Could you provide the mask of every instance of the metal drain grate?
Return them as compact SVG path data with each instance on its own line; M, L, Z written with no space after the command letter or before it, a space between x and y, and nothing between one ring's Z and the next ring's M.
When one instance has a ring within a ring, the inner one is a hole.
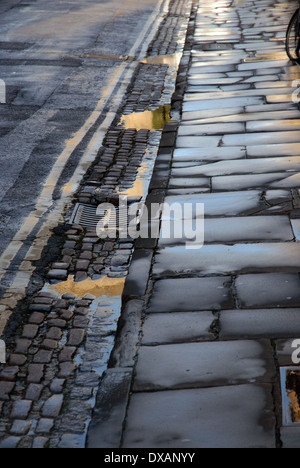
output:
M87 228L95 228L96 230L97 225L102 217L97 215L97 208L96 206L80 204L76 204L70 219L70 224L80 225Z
M103 207L102 209L95 206L77 203L75 207L69 221L70 224L79 225L83 226L83 227L96 230L99 226L107 227L109 229L115 229L118 231L127 229L129 225L133 225L138 226L142 217L144 204L142 203L135 203L130 206L130 210L118 207L110 208Z

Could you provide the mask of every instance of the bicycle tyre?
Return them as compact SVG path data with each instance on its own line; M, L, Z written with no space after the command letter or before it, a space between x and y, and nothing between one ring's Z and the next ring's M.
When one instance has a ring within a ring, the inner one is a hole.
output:
M286 50L287 54L290 59L290 60L295 62L300 63L300 34L297 27L298 23L299 13L299 8L294 14L290 22L287 30L286 39Z

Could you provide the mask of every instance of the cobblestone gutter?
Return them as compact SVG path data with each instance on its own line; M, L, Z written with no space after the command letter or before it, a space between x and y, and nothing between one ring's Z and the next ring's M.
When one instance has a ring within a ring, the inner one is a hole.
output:
M169 146L168 131L162 136L163 127L167 124L166 130L172 130L172 124L168 124L170 107L176 83L177 69L174 65L183 52L192 4L183 0L175 0L170 3L170 10L149 50L148 59L139 66L118 117L107 133L104 143L95 162L85 177L70 209L65 223L59 227L44 254L44 258L52 257L46 271L44 287L18 305L6 330L4 338L7 344L7 364L0 366L0 448L74 448L85 447L87 430L90 421L100 380L105 370L115 342L115 336L122 305L122 294L135 246L134 239L98 239L94 226L87 227L79 223L71 224L71 216L77 203L95 209L99 203L116 201L121 193L129 195L134 199L145 201L159 147ZM140 116L151 111L153 126L147 128ZM163 186L166 172L162 171L162 179L152 182ZM137 125L126 119L138 113ZM156 60L155 56L172 56ZM53 256L53 250L61 252Z

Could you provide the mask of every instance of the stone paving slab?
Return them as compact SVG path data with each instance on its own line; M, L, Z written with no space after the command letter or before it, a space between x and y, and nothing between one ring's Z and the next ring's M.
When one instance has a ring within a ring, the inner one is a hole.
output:
M273 268L271 273L249 274L238 276L235 282L236 290L242 307L247 308L249 307L254 308L266 306L271 307L299 307L300 303L300 280L298 272L294 273L282 273L272 272L277 270ZM255 296L253 293L255 290Z
M298 143L299 137L298 131L289 131L285 132L264 132L250 133L243 135L225 135L222 140L225 146L239 146L243 144L247 146L255 146L272 144L293 143Z
M264 99L261 97L245 97L241 98L239 97L237 98L225 98L221 100L217 100L209 99L205 100L205 99L198 101L189 101L184 103L183 108L183 112L191 112L207 110L211 110L223 108L227 108L231 106L252 106L262 104L264 103Z
M206 343L177 344L149 347L141 347L136 368L136 374L134 382L134 391L148 391L168 389L211 387L256 382L270 382L274 376L275 370L271 345L266 341L246 341L241 340L237 341L210 342Z
M237 244L233 246L221 245L205 245L201 248L197 250L192 249L188 250L183 247L167 247L158 251L153 269L153 274L155 277L162 276L175 276L191 274L214 275L221 275L254 272L282 271L299 272L299 267L300 245L296 244L282 243L265 243L263 244Z
M221 147L200 149L202 148L188 148L186 147L181 149L176 149L174 153L174 161L211 161L228 160L235 159L244 158L246 154L246 151L244 147L236 147L228 148Z
M231 281L231 277L212 277L208 278L169 279L156 282L150 302L148 310L149 313L190 311L207 310L231 309L234 303L233 297L230 290ZM186 300L187 296L189 300Z
M212 311L203 311L202 312L164 313L159 314L159 313L148 315L143 326L143 332L142 345L152 345L172 343L214 340L215 336L213 328L216 317Z
M194 448L248 448L275 448L274 440L275 422L272 412L273 403L270 397L271 389L269 385L248 384L204 389L195 389L136 394L132 396L128 414L126 431L125 431L123 448L158 448L162 449L181 448L185 449Z
M210 193L199 195L187 195L179 197L173 196L167 196L165 199L165 203L170 206L174 203L179 203L182 207L182 213L184 213L183 207L185 203L196 205L197 203L204 204L205 215L206 217L227 216L228 217L247 214L250 212L257 212L263 205L261 199L261 192L257 190L250 190L248 191L243 191L220 193ZM166 213L165 209L162 216L164 217Z
M266 188L295 188L299 187L300 179L299 173L295 172L288 173L280 172L279 173L247 175L221 176L212 178L212 187L214 191L224 191L228 190L231 191L233 186L237 190L241 190L254 189L263 186Z
M289 173L298 173L300 168L300 157L280 157L276 158L268 158L268 160L263 158L252 160L247 159L239 160L231 160L222 162L200 165L193 164L190 169L188 165L181 169L177 169L177 166L173 164L173 168L171 172L171 176L180 176L184 177L193 176L220 176L252 174L281 173L281 171L286 171Z
M219 323L220 332L219 333L220 339L240 339L254 337L274 338L293 337L300 337L300 309L295 308L291 309L287 308L275 308L277 309L235 310L221 312ZM289 348L289 356L291 356L291 348Z
M255 216L247 217L209 218L205 220L204 227L204 234L205 244L216 243L238 243L260 241L292 241L295 235L288 217L280 216ZM176 238L175 233L171 231L171 236L167 238L161 237L159 243L159 247L185 244L196 235L192 226L185 226L180 238ZM169 225L169 220L163 218L161 232L165 232L165 224Z

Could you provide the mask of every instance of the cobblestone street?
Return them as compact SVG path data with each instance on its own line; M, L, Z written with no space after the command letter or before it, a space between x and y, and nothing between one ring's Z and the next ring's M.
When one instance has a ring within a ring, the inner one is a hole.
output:
M281 0L237 0L195 1L173 0L163 3L161 21L142 60L127 56L125 62L135 63L130 82L91 164L82 165L80 182L59 224L49 212L52 237L41 231L30 246L13 282L8 282L11 272L8 268L0 272L3 281L0 308L0 329L6 345L6 364L0 364L0 448L103 448L107 449L274 448L300 448L299 371L292 360L295 340L300 339L300 189L299 109L293 98L300 81L300 67L289 62L284 48L287 25L298 4ZM130 206L149 208L151 227L156 227L148 238L116 235L100 239L98 205L107 204L117 208L122 195ZM199 231L195 242L191 237L201 222L199 207L204 207L203 244ZM61 193L72 191L76 186L75 173ZM178 229L168 229L174 220L177 227L188 226L180 237ZM29 278L25 295L20 292L25 278ZM21 235L13 241L23 242Z

